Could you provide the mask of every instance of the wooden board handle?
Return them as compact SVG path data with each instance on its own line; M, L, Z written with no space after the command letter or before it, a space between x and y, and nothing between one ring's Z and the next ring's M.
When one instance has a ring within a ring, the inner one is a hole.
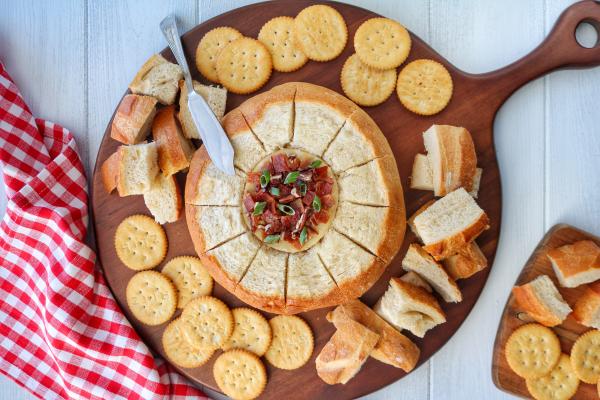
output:
M554 70L564 68L582 68L600 65L600 38L595 44L592 48L585 48L578 43L576 37L576 30L579 24L583 22L591 24L596 30L600 37L600 1L588 0L576 3L568 8L561 14L550 33L542 43L529 54L517 61L503 68L489 73L478 75L477 79L485 80L488 85L493 86L493 97L497 102L497 108L516 90L526 83Z

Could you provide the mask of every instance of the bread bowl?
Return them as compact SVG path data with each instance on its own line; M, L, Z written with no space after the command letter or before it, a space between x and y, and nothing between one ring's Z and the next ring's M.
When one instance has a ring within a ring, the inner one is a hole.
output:
M193 156L185 187L185 196L187 224L196 250L217 282L248 304L275 313L289 314L339 304L360 296L376 282L401 246L405 231L405 212L402 188L395 159L383 134L370 117L351 101L329 89L306 83L294 82L281 85L247 100L224 116L222 124L234 147L236 176L226 176L213 165L203 146Z

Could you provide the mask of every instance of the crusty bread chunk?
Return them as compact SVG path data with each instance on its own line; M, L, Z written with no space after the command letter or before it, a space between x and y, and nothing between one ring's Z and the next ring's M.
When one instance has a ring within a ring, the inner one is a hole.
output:
M326 90L319 86L306 83L296 85L295 102L295 116L292 146L304 149L311 153L320 156L324 153L330 143L338 133L347 119L356 108L351 101L334 91Z
M472 241L463 248L458 253L443 260L442 263L450 276L455 280L468 278L487 267L487 259L475 241Z
M202 96L218 119L221 120L225 113L227 94L227 89L217 86L210 86L204 85L194 80L193 85L195 91ZM179 103L180 109L179 108L178 118L185 136L190 139L201 139L200 135L193 121L188 105L188 91L184 80L179 81L180 93Z
M464 187L469 193L473 188L473 177L475 176L477 161L474 144L470 133L465 128L446 125L433 125L428 130L423 133L424 142L432 174L432 179L435 196L443 196L460 187Z
M489 220L486 214L463 188L459 188L440 199L428 207L414 218L413 223L416 231L425 245L424 248L437 260L446 258L457 253L482 232L489 228Z
M417 230L414 224L414 221L416 217L424 211L430 206L435 203L436 199L431 199L418 208L411 216L407 221L407 223L411 230L420 241L421 239Z
M344 321L340 321L336 326L336 331L325 345L315 360L317 373L320 378L328 384L332 385L341 383L345 384L358 373L379 340L379 335L367 328L363 325L347 317Z
M179 65L168 62L161 54L155 54L143 65L129 85L129 89L135 94L140 94L155 97L162 105L170 105L174 103L178 90L178 82L183 78L183 74Z
M427 156L423 154L416 154L414 159L410 181L410 188L420 190L433 190L433 182L432 173L431 169L429 165L429 160Z
M250 172L260 160L267 156L267 154L262 144L251 130L239 109L234 109L225 115L222 121L222 125L228 136L234 150L234 166L245 172Z
M288 257L288 253L278 251L266 246L262 246L259 250L242 279L238 284L235 290L235 294L241 299L252 299L251 303L256 304L260 308L267 311L274 308L281 308L285 306L285 290L286 270Z
M323 264L318 255L314 247L306 251L290 254L288 261L287 274L286 307L286 312L293 313L315 308L317 304L321 307L329 305L338 304L342 296L341 292Z
M594 242L590 240L583 240L548 251L547 255L551 262L554 270L561 286L571 288L579 286L583 284L593 282L600 279L600 247Z
M190 140L184 137L180 127L175 117L175 106L168 106L161 109L157 114L152 125L152 134L158 150L158 163L161 170L166 177L188 168L195 149Z
M183 204L178 184L174 176L166 176L158 174L151 188L143 194L145 205L159 224L163 224L177 221L180 217Z
M599 281L589 285L581 296L574 305L573 315L578 322L585 326L592 328L600 329L600 281Z
M413 370L417 363L420 355L420 350L410 339L403 335L358 299L354 299L337 307L332 311L327 314L327 320L331 322L337 327L340 323L343 324L348 318L353 320L368 328L370 330L380 335L378 342L370 355L374 358L382 362L404 370L405 372L409 372Z
M143 143L129 146L123 145L119 147L118 152L119 162L117 178L117 188L120 196L137 195L142 194L150 190L159 171L158 164L158 154L156 144L152 143Z
M130 94L123 97L115 113L111 126L111 138L125 144L137 144L145 140L149 133L156 110L157 101L154 97Z
M194 154L186 182L185 193L186 203L197 205L214 205L237 206L241 203L245 180L237 170L235 175L228 175L217 168L211 160L204 146L203 146Z
M462 302L462 294L456 283L447 273L442 266L435 261L422 247L415 243L411 243L402 263L403 268L407 271L413 271L417 273L431 285L442 297L447 302Z
M111 193L117 186L118 173L119 169L119 159L118 150L108 158L102 164L100 172L103 185L107 193Z
M398 186L394 183L400 180L394 156L385 156L368 162L362 165L347 170L341 174L338 179L339 195L340 201L348 201L367 205L399 207L403 204L402 193L400 189L398 190L390 189Z
M280 85L268 91L252 97L241 104L238 108L252 131L262 143L267 152L271 152L283 147L292 140L294 120L294 97L296 90L295 83Z
M550 278L546 275L541 275L527 284L520 286L515 286L512 291L518 306L530 316L541 324L550 327L561 324L572 310L563 298Z
M442 323L446 322L446 317L435 297L421 288L406 282L398 278L391 278L387 290L374 307L376 313L399 330L408 330L415 335L422 338L427 331Z
M433 290L429 284L415 272L414 271L410 271L402 275L399 279L405 282L421 288L428 292L432 294Z

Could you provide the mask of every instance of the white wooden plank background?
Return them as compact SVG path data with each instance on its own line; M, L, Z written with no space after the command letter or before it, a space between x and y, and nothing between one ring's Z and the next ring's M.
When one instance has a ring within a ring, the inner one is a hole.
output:
M470 316L452 340L429 362L406 378L368 397L372 399L501 399L510 397L493 387L490 373L491 351L500 314L511 286L530 253L545 231L558 222L572 223L600 235L600 136L599 132L600 68L591 70L561 71L527 85L510 98L500 111L495 123L496 146L503 184L503 207L502 232L495 264L484 292ZM36 115L62 124L74 132L88 172L92 170L101 136L119 98L137 69L149 55L166 46L158 29L158 22L169 12L177 13L183 32L198 23L253 0L95 1L91 0L21 1L0 0L0 58L14 78ZM351 0L356 4L400 21L458 67L470 72L484 72L506 65L533 49L549 31L560 13L573 0L442 1ZM0 378L0 400L30 399L30 395L11 381ZM6 200L0 190L0 216ZM589 40L594 34L589 28L582 33Z

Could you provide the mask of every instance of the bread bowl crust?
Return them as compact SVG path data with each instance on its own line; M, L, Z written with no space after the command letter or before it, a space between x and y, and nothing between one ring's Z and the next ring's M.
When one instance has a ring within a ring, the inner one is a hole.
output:
M206 249L206 243L197 219L197 213L200 206L190 205L192 204L185 204L185 211L186 221L195 250L197 254L201 256L205 254L208 249Z
M489 219L486 213L482 213L480 217L473 223L462 231L439 242L423 246L424 249L437 261L442 260L455 254L480 235L485 230L489 228Z
M377 282L387 267L387 263L375 257L372 262L363 273L353 278L342 283L338 283L338 286L342 295L342 301L338 304L342 304L347 301L360 297L376 282Z
M295 88L295 102L305 102L316 103L331 108L346 118L350 117L350 115L360 108L349 99L334 91L324 87L306 82L291 82L280 86L293 85Z
M285 297L261 295L248 290L242 285L238 284L232 293L241 300L255 307L267 312L279 314L291 314L286 311L286 302Z
M288 103L293 102L296 91L296 82L292 82L276 86L267 91L254 96L246 100L237 108L243 116L247 124L251 127L262 120L269 107L273 106L280 103Z

